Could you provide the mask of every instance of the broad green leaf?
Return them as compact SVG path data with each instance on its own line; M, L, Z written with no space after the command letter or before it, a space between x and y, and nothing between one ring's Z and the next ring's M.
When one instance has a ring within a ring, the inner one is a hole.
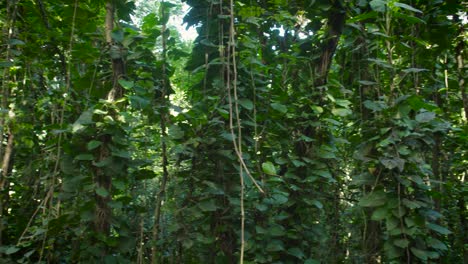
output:
M286 203L288 201L288 197L286 195L278 193L272 195L272 198L275 203L275 204L280 205Z
M281 113L283 113L283 114L287 112L287 107L285 105L278 103L271 103L270 106L274 109Z
M116 189L121 191L125 190L125 186L126 187L124 182L121 180L114 180L113 179L112 184Z
M311 204L315 205L318 209L323 209L323 205L320 201L316 200L312 200L311 203Z
M418 249L414 247L411 247L411 252L417 257L422 260L427 261L429 256L428 252L423 250Z
M89 161L94 160L94 156L91 154L80 154L76 156L75 159L76 160Z
M6 68L14 66L14 63L9 61L0 61L0 67L2 68Z
M284 248L284 244L281 240L273 239L274 240L270 240L266 248L266 251L273 252L282 251L286 250Z
M125 150L113 150L112 152L112 156L121 157L121 158L130 159L131 157L131 156L130 152L129 152Z
M427 226L430 229L443 235L448 235L452 233L451 231L446 228L436 224L432 223L428 223Z
M446 245L442 242L439 240L435 238L430 237L427 242L428 246L429 246L435 249L444 250L444 251L448 249Z
M425 111L427 112L423 112L416 115L415 120L420 123L425 123L430 121L434 119L436 115L434 112L429 112Z
M400 225L400 219L393 217L389 217L388 219L387 217L385 224L386 222L386 227L388 231L391 231L399 227Z
M170 138L175 139L180 139L184 137L184 133L180 127L176 125L170 125L169 128L168 133Z
M93 161L93 166L100 167L100 168L103 167L107 166L111 164L112 164L113 160L111 157L108 157L100 161L96 162Z
M393 5L410 11L419 13L423 13L422 11L411 6L407 4L396 2L397 3L393 3Z
M268 233L272 236L283 236L285 233L284 227L283 227L280 225L275 225L271 226L268 230Z
M375 221L380 221L386 218L389 214L388 209L386 207L382 207L375 210L372 214L371 219Z
M210 47L218 48L219 47L212 42L207 39L202 39L200 42L200 44Z
M362 85L368 86L377 84L377 83L373 81L361 80L358 82Z
M404 166L406 162L405 160L398 157L394 157L392 158L381 158L379 159L380 163L386 167L386 168L392 170L390 169L398 168L401 173L404 169Z
M87 148L88 150L92 150L100 146L103 143L100 141L93 140L89 142L88 141Z
M98 187L98 189L97 187L95 191L96 193L96 194L102 197L106 197L110 194L109 193L106 189L102 187Z
M409 240L407 239L397 239L393 241L393 244L401 248L407 248L409 244Z
M25 45L25 42L21 41L23 40L15 39L10 39L9 42L10 45Z
M320 114L324 112L323 108L319 106L313 105L310 106L311 108L315 113Z
M367 108L374 111L381 111L388 108L388 105L387 107L386 103L379 101L373 101L368 100L364 101L363 105Z
M276 169L273 163L268 161L269 162L266 162L262 163L262 168L263 172L269 175L276 175Z
M83 130L85 127L85 126L93 123L92 119L93 115L93 111L92 109L88 109L80 115L80 117L76 120L72 126L72 132L75 133L76 133Z
M8 255L10 255L15 253L19 251L21 249L19 248L14 246L10 246L5 250L5 254Z
M393 244L393 243L389 240L384 243L384 247L385 255L390 259L394 259L399 257L403 255L403 250L402 250L394 245Z
M124 37L124 32L121 30L115 30L111 32L111 36L114 41L121 43L123 41Z
M417 73L421 72L428 71L428 69L418 68L409 68L404 70L403 71L403 72L408 73Z
M240 99L238 102L241 106L248 110L252 110L254 107L254 106L252 101L248 99Z
M118 82L124 89L129 90L133 88L134 86L134 82L132 81L128 81L124 79L119 79Z
M359 206L364 207L375 207L380 206L385 204L387 199L386 197L386 193L382 190L376 190L365 196L361 198L361 200L359 202Z
M296 257L300 259L303 259L305 257L304 252L300 249L296 247L288 249L288 254L289 254Z
M419 208L423 205L418 201L413 201L409 200L406 198L405 197L402 201L403 205L404 205L408 208L413 209Z
M335 108L331 110L333 115L342 117L352 114L352 111L350 109L346 108Z
M205 200L198 202L198 206L202 211L207 212L211 212L216 211L217 207L215 203L215 200L211 199L207 200Z
M386 0L373 0L369 3L372 9L373 10L379 12L385 12L385 10L387 2Z
M312 171L314 175L318 175L319 176L327 179L331 179L332 180L333 178L331 173L329 172L331 171L325 170L315 170L313 171Z

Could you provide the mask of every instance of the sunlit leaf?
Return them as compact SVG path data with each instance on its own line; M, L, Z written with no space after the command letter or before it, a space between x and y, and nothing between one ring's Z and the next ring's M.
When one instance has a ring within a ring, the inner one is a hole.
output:
M422 11L411 6L407 4L396 2L394 3L393 4L393 5L410 11L419 13L423 13Z
M269 162L266 162L262 163L262 169L264 173L271 175L276 175L276 169L273 163L268 161Z

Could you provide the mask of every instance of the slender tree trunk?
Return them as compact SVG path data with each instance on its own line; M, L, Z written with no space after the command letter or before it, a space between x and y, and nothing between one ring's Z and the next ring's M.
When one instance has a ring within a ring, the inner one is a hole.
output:
M162 47L163 51L162 54L163 58L162 73L162 94L161 96L164 110L162 114L160 123L161 129L161 133L162 163L163 173L160 186L159 191L157 195L156 200L154 215L154 220L152 234L151 261L153 263L157 263L157 243L159 239L160 227L161 209L165 194L169 175L168 170L167 146L166 142L167 138L166 127L166 120L169 116L167 113L167 92L168 88L166 68L166 54L167 52L166 25L164 24L161 31L162 37ZM161 10L163 14L160 15L164 16L165 8L166 7L162 7Z
M106 4L105 35L107 44L111 54L112 69L113 75L111 80L112 84L112 87L107 96L108 101L115 101L123 97L123 89L117 81L125 75L125 66L122 56L116 56L121 49L119 45L113 42L111 34L114 28L115 19L114 16L115 10L114 1L108 0ZM95 168L95 182L97 188L102 188L106 191L107 195L100 195L96 193L95 197L96 199L96 220L95 227L97 232L106 236L110 234L111 210L109 203L112 199L112 176L107 173L103 168ZM99 152L98 162L111 158L111 152L108 145L112 143L112 135L106 134L100 137L102 143ZM112 113L115 115L118 113Z

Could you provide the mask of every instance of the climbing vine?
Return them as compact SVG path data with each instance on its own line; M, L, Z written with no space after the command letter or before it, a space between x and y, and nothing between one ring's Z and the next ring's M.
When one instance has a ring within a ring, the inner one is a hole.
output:
M466 90L467 3L462 1L330 0L303 1L297 0L192 0L134 1L124 0L76 1L13 0L0 2L1 52L0 59L0 258L2 263L389 263L462 263L467 261L467 211L466 200L468 105ZM184 27L195 29L198 35L191 41L181 36L185 32L176 20L183 18Z

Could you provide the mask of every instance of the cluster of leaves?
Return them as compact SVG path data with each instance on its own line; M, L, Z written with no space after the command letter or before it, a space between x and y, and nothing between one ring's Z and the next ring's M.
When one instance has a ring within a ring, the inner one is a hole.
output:
M185 0L190 8L183 21L197 28L198 36L193 43L181 43L177 30L170 27L170 14L181 13L181 2L161 1L136 7L134 1L37 1L10 1L0 4L0 24L2 31L1 61L0 157L3 162L0 181L0 259L13 263L47 262L126 263L236 263L242 254L246 263L398 263L427 262L437 259L442 263L461 263L466 257L466 204L467 126L468 101L463 84L466 76L463 15L464 5L456 1L334 0L298 1L275 0L253 1ZM111 31L112 44L105 40L108 6L115 8L115 28ZM122 97L110 101L107 95L117 85L124 90ZM115 76L115 60L126 66L123 76ZM135 26L131 19L132 13L140 16Z

